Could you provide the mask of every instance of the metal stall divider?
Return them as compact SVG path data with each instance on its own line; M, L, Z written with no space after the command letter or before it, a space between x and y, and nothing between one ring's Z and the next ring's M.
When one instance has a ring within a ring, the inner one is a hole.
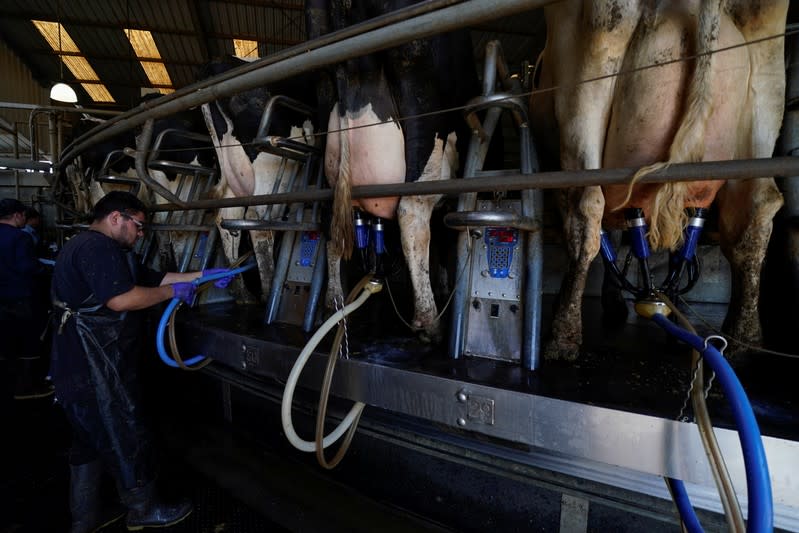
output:
M319 222L319 202L314 202L310 208L300 201L289 205L279 204L273 205L260 220L224 220L221 225L226 230L263 230L282 232L264 323L269 324L278 322L302 326L304 331L310 332L314 325L325 274L325 242ZM257 135L253 142L258 149L282 157L278 174L271 193L301 191L307 189L311 182L311 176L315 176L314 187L321 189L323 181L322 152L318 146L306 144L289 138L268 134L273 118L278 108L309 117L315 116L315 109L283 95L271 97L265 108ZM288 160L295 161L296 165L288 165Z
M153 230L142 243L141 248L142 261L147 262L153 249L153 245L163 232L188 232L189 235L181 251L179 261L176 256L177 271L202 270L208 267L212 259L218 234L216 226L213 222L206 224L204 209L161 213L155 215L155 223L148 226ZM217 171L213 168L161 158L160 148L168 136L173 142L175 138L198 142L210 146L212 141L209 136L173 129L166 129L157 136L147 161L147 169L176 175L178 181L174 191L177 197L190 202L201 199L213 188ZM189 191L183 193L189 180Z
M509 200L495 193L493 199L478 200L477 193L460 194L457 212L446 215L444 221L447 226L460 230L456 271L460 273L455 289L449 346L449 357L459 359L462 355L517 361L528 371L538 368L540 337L542 269L542 193L539 189L521 190L521 200ZM482 171L491 139L503 111L510 111L519 132L521 174L532 174L538 170L537 156L530 136L527 105L521 97L522 88L519 78L510 76L498 40L487 43L483 82L483 95L473 99L466 110L466 119L473 132L464 173L464 179L512 174L516 171ZM482 124L476 114L480 111L486 111ZM502 86L503 92L496 92L497 80Z

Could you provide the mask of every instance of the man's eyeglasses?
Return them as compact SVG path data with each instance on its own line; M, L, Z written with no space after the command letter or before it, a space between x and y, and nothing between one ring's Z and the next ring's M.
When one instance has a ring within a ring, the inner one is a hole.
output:
M130 215L126 213L120 213L123 217L133 222L137 228L137 230L143 233L145 229L145 224L134 218Z

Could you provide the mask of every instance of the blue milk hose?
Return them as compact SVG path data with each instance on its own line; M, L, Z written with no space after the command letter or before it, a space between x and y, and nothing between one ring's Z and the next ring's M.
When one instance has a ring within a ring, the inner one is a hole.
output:
M670 334L688 344L701 353L705 361L715 373L731 408L738 433L743 455L747 483L748 507L747 532L768 532L773 530L773 504L767 460L758 425L754 413L741 384L734 372L721 353L701 337L693 334L672 323L668 318L660 314L654 314L652 319ZM688 498L683 483L679 480L670 480L670 485L674 490L676 503L683 521L690 531L702 531Z
M177 298L173 298L167 306L159 322L156 338L156 344L158 353L162 361L169 366L177 369L180 365L168 355L166 349L164 339L169 318L181 301ZM191 282L196 286L209 282L233 276L256 267L254 262L241 267L223 272L198 278ZM202 362L207 357L199 354L183 362L185 366L190 366Z

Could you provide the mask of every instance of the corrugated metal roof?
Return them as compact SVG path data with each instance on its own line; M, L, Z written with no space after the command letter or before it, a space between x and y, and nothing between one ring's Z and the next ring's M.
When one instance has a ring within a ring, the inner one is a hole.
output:
M57 55L30 23L31 19L60 22L84 54L121 107L128 107L139 99L140 88L150 85L124 33L125 28L147 30L151 32L170 76L177 88L193 83L197 68L211 58L233 52L232 38L239 37L258 41L261 56L304 41L302 1L173 0L166 2L159 0L85 0L80 2L49 0L5 0L0 6L0 35L7 44L31 69L35 78L46 88L59 79L61 70ZM76 86L81 104L93 104L86 94ZM64 80L73 83L74 77L65 71Z
M4 0L0 5L0 36L31 68L36 78L46 87L59 80L61 70L57 55L32 26L30 19L60 22L78 46L119 104L125 108L138 99L140 87L148 87L148 81L124 33L125 28L147 30L151 32L176 88L192 83L196 69L213 57L234 52L232 38L258 40L260 56L264 56L304 41L304 17L302 0L152 0ZM513 21L493 25L494 29L508 27L517 40L531 34L525 27L525 17L515 17ZM92 103L78 87L80 103L84 105ZM64 72L65 82L75 81L69 73Z

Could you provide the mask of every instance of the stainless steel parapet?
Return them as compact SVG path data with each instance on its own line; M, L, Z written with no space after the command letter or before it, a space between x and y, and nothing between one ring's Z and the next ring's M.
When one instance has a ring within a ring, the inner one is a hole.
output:
M721 508L701 440L695 424L550 398L529 393L470 383L456 379L388 366L384 366L352 358L338 361L332 395L434 423L503 441L514 451L529 445L529 454L547 454L570 468L582 464L586 470L575 474L591 477L603 470L603 476L621 478L603 481L623 485L625 476L648 479L660 488L645 490L664 493L662 481L651 476L669 476L687 481L694 505L720 512ZM301 349L203 325L184 325L186 348L210 355L219 363L251 374L285 382ZM765 436L763 440L771 473L776 527L799 532L799 442ZM746 509L746 486L744 464L737 432L720 428L714 429L742 506ZM318 392L324 374L326 354L317 353L309 359L297 386Z

